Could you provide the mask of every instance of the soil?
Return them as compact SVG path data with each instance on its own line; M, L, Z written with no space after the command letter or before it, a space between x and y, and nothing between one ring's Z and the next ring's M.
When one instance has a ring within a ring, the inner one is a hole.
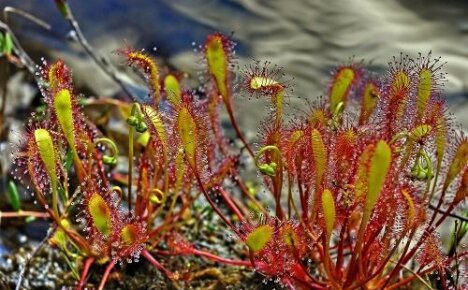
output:
M40 246L46 235L49 225L45 220L38 220L27 223L21 219L4 219L1 224L0 239L0 290L15 289L19 277L24 265L28 261L27 271L23 275L21 290L44 289L74 289L77 282L62 253L57 249L46 243ZM280 286L264 279L261 275L243 267L227 266L198 257L192 256L160 256L154 255L156 259L173 272L177 271L183 278L185 273L191 273L191 280L171 281L144 259L136 263L117 265L106 284L106 289L213 289L280 289ZM233 259L238 259L246 252L242 245L229 237L229 232L223 227L217 217L213 215L200 219L190 218L181 228L182 234L199 248ZM105 270L105 265L95 265L91 269L87 284L88 289L94 289L98 285ZM33 258L28 260L33 253Z

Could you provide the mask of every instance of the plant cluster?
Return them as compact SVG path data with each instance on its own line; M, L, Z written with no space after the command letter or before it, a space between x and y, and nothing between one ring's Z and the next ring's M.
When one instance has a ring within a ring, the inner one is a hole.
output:
M362 63L342 65L333 72L326 98L309 104L306 111L287 119L284 112L289 86L278 69L256 63L240 76L240 94L268 99L272 109L262 124L257 146L250 144L236 120L233 100L239 83L233 62L234 43L228 38L216 32L209 36L202 47L206 78L200 89L192 90L185 84L181 74L162 70L147 53L128 48L117 51L127 62L143 74L149 89L148 101L79 98L73 87L71 72L62 60L42 67L38 76L45 106L44 112L33 114L19 150L15 155L15 176L30 185L36 199L52 222L53 231L48 242L65 254L72 270L80 273L76 289L83 289L93 264L107 265L98 289L103 289L116 264L138 261L141 256L172 280L189 279L187 273L171 270L154 258L160 255L196 255L221 263L250 268L290 289L395 289L424 284L427 288L460 289L465 281L467 250L459 246L467 230L466 218L457 215L455 211L465 209L468 190L468 138L454 129L454 122L447 113L441 93L444 78L438 59L420 55L414 60L404 55L394 58L385 74L379 75L368 71ZM236 260L198 249L178 233L179 222L201 195L223 222L245 246L245 256ZM106 136L108 121L97 125L81 111L91 105L106 106L116 110L126 126L127 147ZM254 194L239 172L248 160L254 163L262 182L262 187L272 198ZM459 220L448 252L443 251L437 229L449 216ZM224 134L219 113L224 109L246 153L239 152ZM122 169L122 149L127 151L128 170ZM64 16L73 17L64 5ZM270 212L265 203L274 205Z

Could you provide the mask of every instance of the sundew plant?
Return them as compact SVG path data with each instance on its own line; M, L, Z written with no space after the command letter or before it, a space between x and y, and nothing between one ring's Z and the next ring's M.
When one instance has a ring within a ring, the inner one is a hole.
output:
M52 222L47 244L63 253L75 280L75 289L104 289L113 272L123 271L126 264L144 261L152 265L174 283L191 280L191 270L171 268L160 261L161 257L194 255L221 264L248 269L287 289L462 289L466 282L466 246L462 241L467 231L466 204L468 189L468 138L458 130L446 108L443 93L444 75L440 58L419 54L415 59L401 54L389 63L386 72L379 74L369 71L363 63L349 63L336 67L321 100L305 100L306 110L287 116L286 99L294 97L281 71L267 63L256 62L244 70L236 70L233 41L219 32L208 36L201 48L203 80L198 89L191 88L183 73L160 67L148 53L127 47L115 52L129 65L140 72L148 86L148 100L140 102L126 89L128 99L82 97L74 88L71 71L63 60L43 64L33 72L43 97L44 108L31 116L14 154L14 177L32 193L40 208L32 212L20 211L2 212L2 217L39 216L47 218ZM217 214L219 223L231 230L235 243L243 245L243 253L230 257L197 246L183 235L184 216L195 211L194 204L202 199ZM270 109L259 127L258 142L253 143L245 137L246 130L237 123L234 99L238 97L263 99ZM31 67L31 61L6 25L0 37L1 54L13 63ZM109 132L110 116L103 114L98 120L84 112L91 107L117 115L125 134L119 138ZM55 1L88 52L95 57L65 1ZM220 124L226 114L238 142L231 142ZM448 243L443 243L439 233L440 226L455 224ZM97 284L91 282L92 268L105 269ZM258 175L244 177L245 164L252 164ZM106 72L125 88L124 84L96 57Z

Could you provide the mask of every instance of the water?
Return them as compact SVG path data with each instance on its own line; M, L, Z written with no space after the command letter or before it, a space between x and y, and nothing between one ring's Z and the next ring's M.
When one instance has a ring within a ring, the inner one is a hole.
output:
M192 42L202 43L207 34L217 31L227 34L234 32L234 38L240 45L236 48L241 67L250 61L252 57L283 66L287 75L293 78L294 95L311 98L324 94L330 71L335 65L346 63L351 56L356 60L365 59L365 63L377 70L382 69L393 55L398 55L400 51L416 57L418 52L426 53L432 51L434 56L442 56L447 63L444 69L449 75L445 90L461 122L468 128L467 104L468 66L467 37L468 25L468 2L460 0L452 1L356 0L352 2L341 0L296 0L292 1L274 0L117 0L99 0L95 1L70 1L71 6L85 33L96 48L121 65L112 53L114 49L124 46L124 40L131 45L151 51L153 47L157 47L157 55L167 64L195 75L199 66L196 62L198 58L193 52ZM93 63L85 60L79 49L63 40L67 33L67 25L56 10L52 0L42 1L25 1L3 0L0 6L9 5L22 8L48 21L54 27L50 33L28 24L23 20L15 17L14 21L27 46L39 53L69 58L78 84L87 84L96 94L107 94L116 88L104 75L100 78L85 72L96 69ZM248 116L257 112L241 107Z

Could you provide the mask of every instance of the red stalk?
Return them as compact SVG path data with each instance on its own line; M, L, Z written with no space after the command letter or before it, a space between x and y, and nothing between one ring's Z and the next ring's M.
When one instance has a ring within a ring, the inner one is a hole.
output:
M165 274L165 275L171 279L174 279L174 274L170 271L167 269L161 264L160 264L146 249L142 251L143 258L144 257L154 266L159 270Z
M111 261L106 268L105 272L102 277L101 281L99 285L98 290L103 290L106 283L112 270L115 265L115 261Z
M28 216L40 218L50 218L50 217L49 213L45 212L25 211L21 211L21 210L17 212L1 212L0 210L0 218L7 218L24 217L28 217Z
M91 266L94 261L94 258L92 257L88 257L85 261L83 269L79 283L76 289L77 290L81 290L85 284L86 278L88 273Z
M237 206L232 200L227 192L221 187L219 189L220 196L221 195L225 201L227 205L238 217L241 222L245 222L245 217L244 215Z

